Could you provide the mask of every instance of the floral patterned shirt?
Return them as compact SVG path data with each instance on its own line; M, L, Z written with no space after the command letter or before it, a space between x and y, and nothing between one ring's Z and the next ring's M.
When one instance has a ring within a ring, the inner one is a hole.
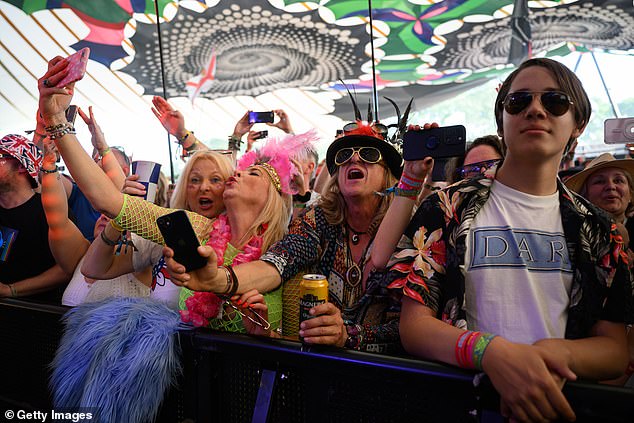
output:
M465 259L467 234L475 217L487 200L495 170L482 176L459 182L427 198L418 209L400 241L390 261L389 288L402 290L403 294L431 308L441 320L461 328L466 328L465 293ZM558 187L561 217L568 249L573 268L573 277L565 336L570 340L589 336L592 326L599 320L631 323L633 319L633 288L622 239L607 214L576 194L571 192L558 179Z
M398 318L400 314L400 294L387 289L387 272L370 271L364 291L361 283L352 286L347 280L346 273L351 265L344 225L331 225L327 223L323 210L318 206L310 206L291 224L288 234L280 241L274 244L260 259L276 267L285 282L301 272L325 274L329 282L329 301L341 310L343 319L346 325L356 325L360 332L358 337L359 342L353 349L371 352L388 353L402 351L398 329ZM360 261L366 265L370 259L371 244Z

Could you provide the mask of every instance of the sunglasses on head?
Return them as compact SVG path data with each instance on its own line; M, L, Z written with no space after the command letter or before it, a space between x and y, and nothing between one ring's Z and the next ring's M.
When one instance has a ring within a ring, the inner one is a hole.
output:
M360 159L365 162L370 164L374 164L379 162L382 158L380 151L374 147L347 147L341 149L336 153L335 158L335 164L340 166L348 162L352 158L355 153L357 153Z
M380 123L374 123L374 122L369 125L374 131L375 133L383 138L386 138L388 134L388 127ZM343 126L343 130L344 134L346 134L354 130L359 128L359 124L356 122L351 122Z
M555 116L561 116L565 114L573 103L570 98L566 93L558 91L518 91L508 94L503 102L503 106L507 113L514 115L520 113L531 104L535 95L539 95L540 101L543 107L551 114Z
M457 173L463 179L465 179L480 175L482 173L496 165L502 160L500 159L491 159L462 166L457 169Z

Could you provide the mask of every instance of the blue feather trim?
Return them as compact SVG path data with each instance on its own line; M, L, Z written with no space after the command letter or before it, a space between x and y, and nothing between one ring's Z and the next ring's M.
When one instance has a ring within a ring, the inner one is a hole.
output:
M96 407L100 422L135 423L154 420L166 390L175 383L176 378L181 371L180 360L180 350L175 334L179 328L180 316L163 304L146 298L112 298L100 302L83 304L69 311L64 317L66 328L54 361L51 382L55 407L76 409L80 407Z

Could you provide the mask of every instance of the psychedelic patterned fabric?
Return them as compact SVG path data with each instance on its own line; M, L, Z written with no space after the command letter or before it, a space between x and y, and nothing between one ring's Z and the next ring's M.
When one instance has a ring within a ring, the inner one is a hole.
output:
M429 197L420 206L401 239L390 263L390 287L431 308L439 319L461 328L466 328L464 263L466 248L466 238L473 220L488 198L493 175L491 174L457 183ZM560 211L570 258L573 265L573 278L566 330L566 339L576 339L589 336L592 326L599 320L630 323L634 320L632 283L621 238L605 213L595 207L586 200L570 191L558 180Z
M364 292L360 283L356 286L349 284L346 278L346 272L351 264L343 225L331 225L327 223L323 210L318 206L310 206L291 225L289 232L282 240L274 244L260 259L275 266L280 273L283 281L287 281L300 272L324 274L329 281L329 301L341 310L343 319L346 325L357 324L362 326L362 343L355 348L365 351L384 353L401 351L400 339L398 331L398 317L400 313L400 295L387 289L385 273L373 270L369 273ZM361 260L369 267L371 245Z

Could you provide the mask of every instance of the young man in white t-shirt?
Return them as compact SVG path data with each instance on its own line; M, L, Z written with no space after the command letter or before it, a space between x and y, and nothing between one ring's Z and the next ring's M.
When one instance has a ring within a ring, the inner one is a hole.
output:
M550 59L530 59L514 71L499 89L495 107L498 130L508 149L503 164L486 172L484 176L458 183L428 198L417 211L391 260L392 288L402 289L404 295L400 326L401 339L406 350L420 357L485 371L500 394L502 414L520 421L574 419L574 413L561 391L564 382L579 377L601 380L617 376L626 369L628 360L624 322L632 321L632 287L621 240L605 214L566 189L556 177L561 158L583 131L590 117L590 104L581 83L568 68Z

